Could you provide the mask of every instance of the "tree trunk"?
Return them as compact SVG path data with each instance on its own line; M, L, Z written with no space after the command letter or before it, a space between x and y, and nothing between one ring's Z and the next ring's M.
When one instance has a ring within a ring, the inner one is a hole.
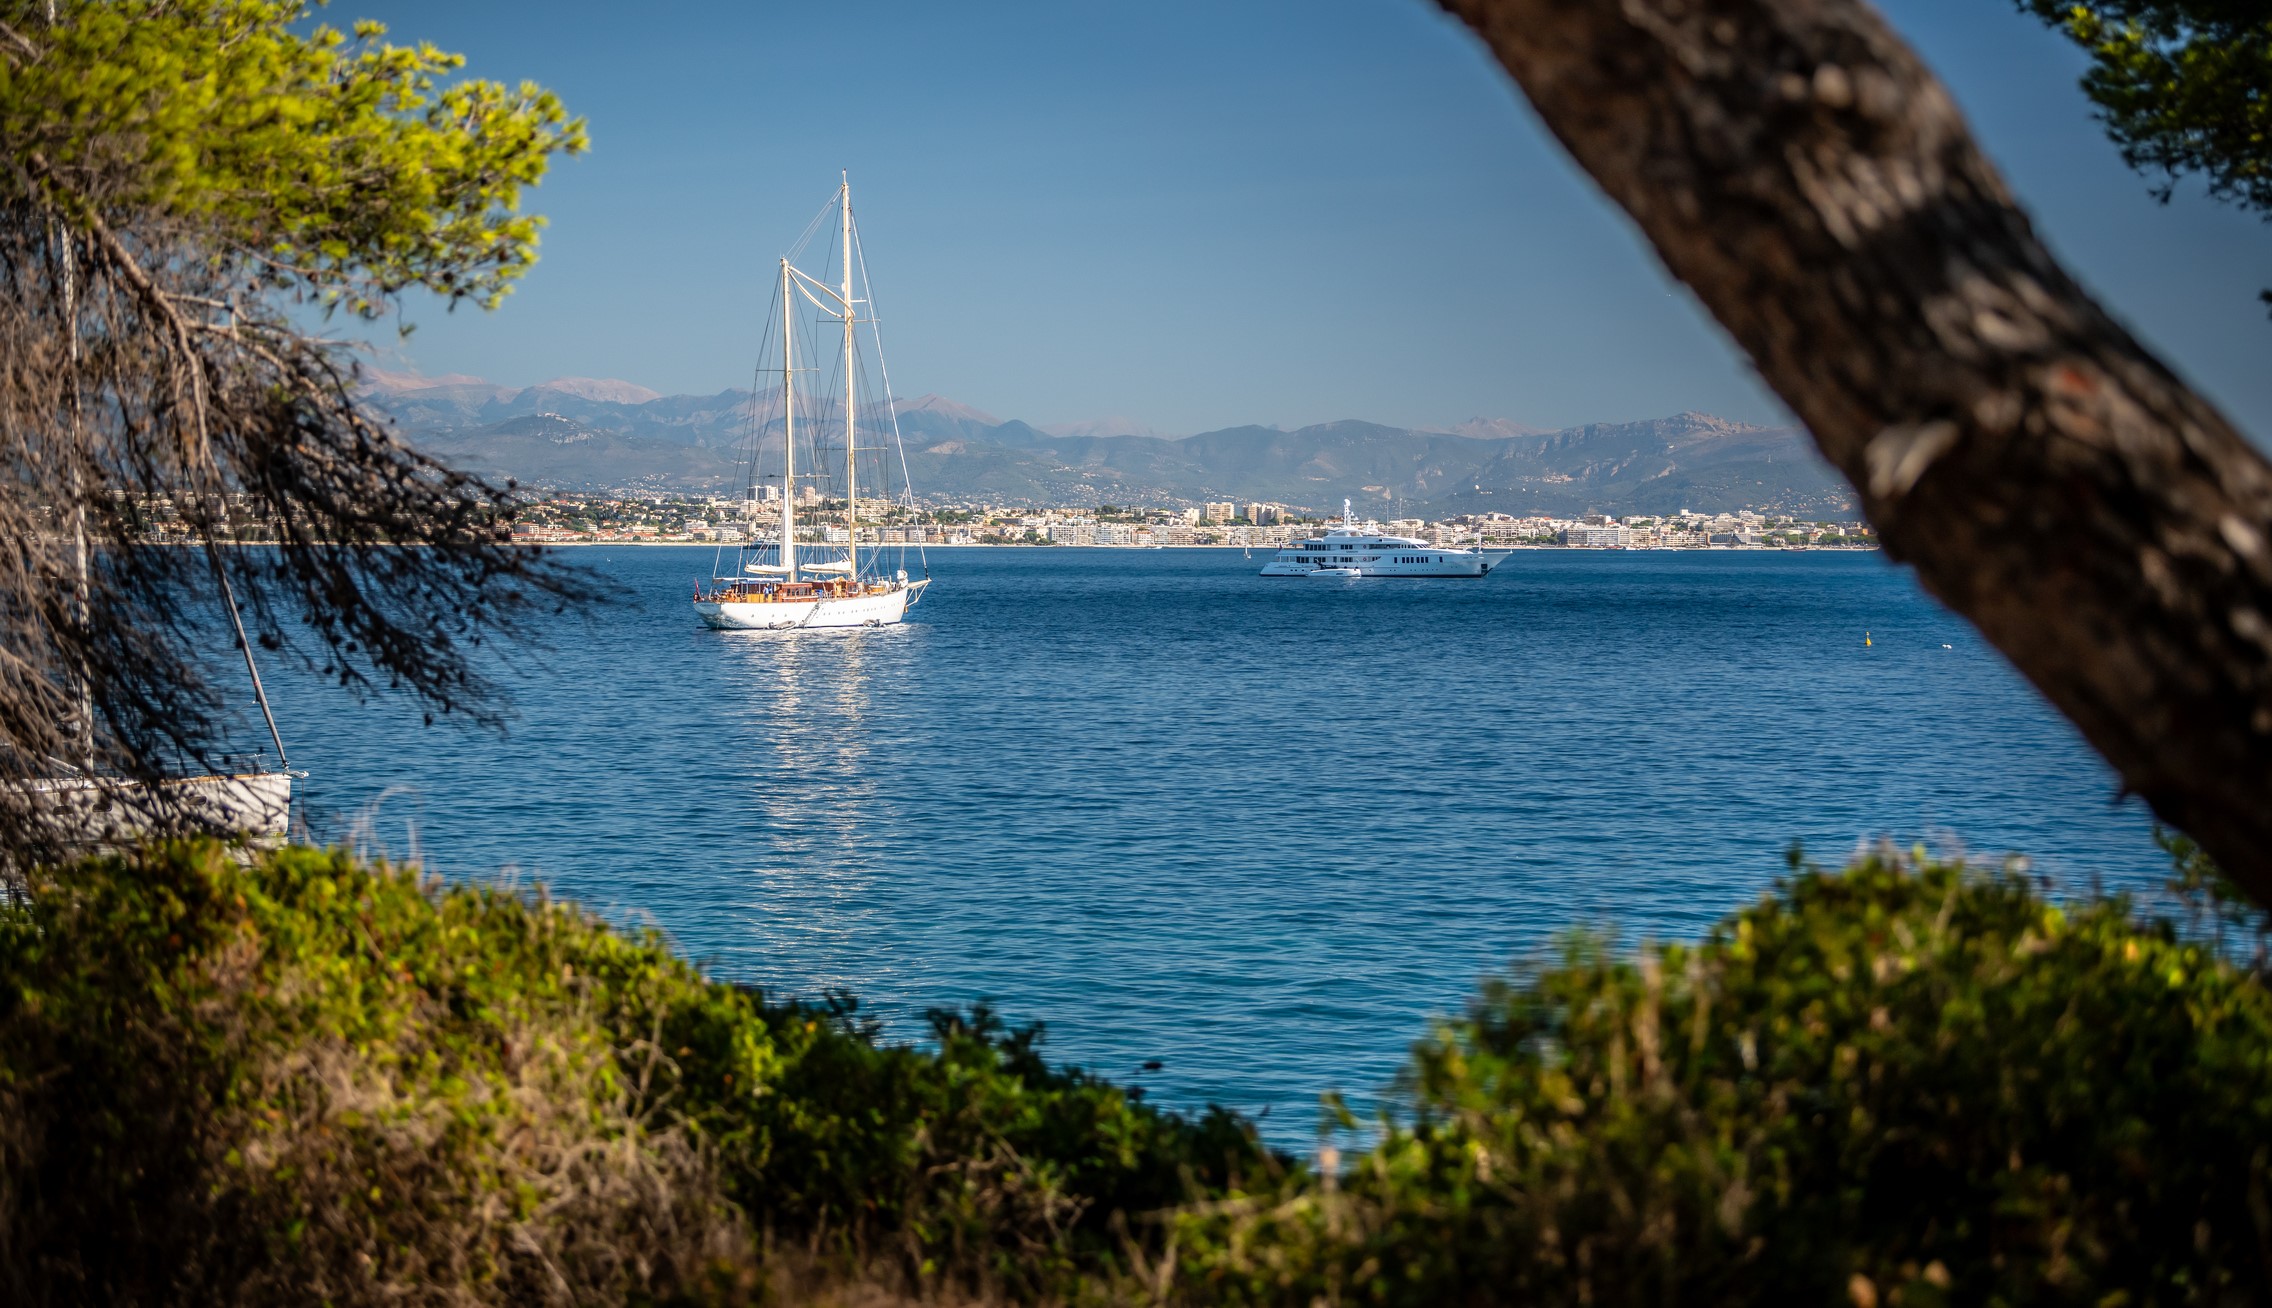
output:
M1926 588L1977 626L2085 735L2161 818L2195 836L2262 905L2272 898L2272 465L2083 292L2041 245L1940 84L1872 8L1855 0L1440 0L1481 35L1565 148L1637 222L1673 274L1694 290L1855 487L1892 555L1911 564Z

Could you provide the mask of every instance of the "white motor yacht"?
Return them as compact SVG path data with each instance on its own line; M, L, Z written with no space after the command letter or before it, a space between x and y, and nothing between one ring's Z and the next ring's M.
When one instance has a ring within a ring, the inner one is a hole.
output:
M1386 534L1377 522L1358 523L1348 500L1344 501L1344 520L1317 538L1297 542L1282 549L1258 574L1267 577L1316 576L1422 578L1477 578L1485 575L1513 552L1437 546L1412 538Z

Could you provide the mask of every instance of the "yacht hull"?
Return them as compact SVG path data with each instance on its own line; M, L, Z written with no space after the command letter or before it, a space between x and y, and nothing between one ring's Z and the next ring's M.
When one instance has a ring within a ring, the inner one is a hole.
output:
M1481 578L1507 556L1503 554L1479 556L1464 552L1452 553L1436 550L1429 553L1428 563L1402 563L1361 560L1346 564L1325 564L1302 562L1292 559L1274 560L1258 572L1265 577L1304 577L1324 573L1328 575L1392 578L1436 579Z
M1359 524L1347 499L1342 522L1319 537L1290 543L1281 550L1258 574L1265 577L1482 578L1513 552L1472 550L1430 543L1416 538L1385 534L1376 523Z
M854 596L782 600L697 600L694 608L708 626L727 630L798 630L856 628L898 625L929 582L925 579L881 592Z

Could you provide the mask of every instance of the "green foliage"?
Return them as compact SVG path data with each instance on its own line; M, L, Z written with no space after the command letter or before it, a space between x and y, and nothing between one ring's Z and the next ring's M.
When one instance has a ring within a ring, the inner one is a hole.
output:
M2127 163L2135 169L2158 171L2165 177L2157 192L2166 202L2181 176L2202 175L2211 193L2272 218L2272 3L2267 0L2020 0L2020 5L2088 51L2093 64L2081 83Z
M936 1051L882 1045L841 1000L833 1010L772 1009L792 1050L781 1075L753 1114L715 1108L705 1121L762 1134L761 1150L729 1154L738 1199L778 1229L809 1231L857 1223L869 1228L866 1254L895 1253L906 1281L935 1284L943 1274L970 1287L1027 1299L1065 1292L1082 1273L1117 1272L1134 1219L1249 1179L1278 1177L1285 1165L1260 1149L1246 1123L1217 1110L1194 1121L1150 1109L1129 1093L1074 1070L1048 1068L1039 1052L1039 1028L1008 1031L984 1008L966 1015L936 1009L929 1015ZM874 1235L892 1239L895 1250L872 1244Z
M474 890L433 897L412 876L305 849L242 868L210 843L91 863L33 883L29 900L0 915L0 1298L12 1303L373 1301L393 1297L549 1302L663 1296L732 1281L750 1246L695 1138L655 1112L653 1048L623 1040L617 1024L667 1009L698 982L652 947L601 930L571 911Z
M243 255L258 285L308 294L364 316L376 316L395 292L414 286L492 306L534 261L540 219L516 211L521 190L542 178L552 154L581 152L587 135L553 95L529 83L513 88L486 81L436 82L464 61L433 47L388 45L382 24L358 21L351 35L320 25L297 31L311 8L301 0L73 0L50 26L38 1L0 4L10 39L0 61L0 139L17 175L42 179L47 203L133 231L161 215Z
M1188 1212L1180 1221L1174 1281L1185 1301L1304 1304L1325 1301L1425 1304L1538 1302L2260 1303L2272 1235L2272 1001L2262 976L2112 899L2059 908L2016 875L1881 855L1835 875L1809 870L1696 943L1621 957L1599 940L1574 940L1556 964L1490 987L1471 1012L1418 1047L1404 1091L1409 1110L1342 1174Z
M2194 928L2205 930L2220 951L2247 941L2252 948L2252 966L2260 973L2272 966L2272 916L2232 879L2188 836L2156 825L2155 840L2171 858L2173 874L2167 888L2188 909Z
M89 863L44 878L0 919L0 1299L11 1303L377 1300L577 1301L736 1295L756 1283L760 1233L787 1240L840 1276L1041 1296L1117 1266L1119 1214L1168 1207L1233 1169L1271 1166L1244 1128L1221 1114L1192 1124L1039 1058L1037 1031L1006 1032L987 1014L935 1016L937 1052L885 1046L851 1009L769 1005L754 993L705 980L651 935L619 932L569 907L481 888L442 889L405 871L299 848L243 865L207 844Z
M1038 1029L1008 1030L988 1011L931 1014L931 1048L891 1046L847 998L800 1006L706 980L650 935L615 930L571 908L494 889L441 888L405 871L302 848L244 863L212 845L166 847L48 875L0 916L0 1302L644 1302L887 1292L1039 1302L1496 1304L1541 1302L2256 1303L2272 1251L2272 993L2209 932L2142 917L2122 898L2056 904L2020 875L1884 854L1834 874L1808 868L1695 943L1632 951L1577 937L1550 962L1500 982L1417 1047L1393 1113L1347 1161L1326 1150L1315 1173L1271 1156L1228 1114L1184 1120L1041 1056ZM2179 888L2206 912L2219 901L2215 869L2170 836Z

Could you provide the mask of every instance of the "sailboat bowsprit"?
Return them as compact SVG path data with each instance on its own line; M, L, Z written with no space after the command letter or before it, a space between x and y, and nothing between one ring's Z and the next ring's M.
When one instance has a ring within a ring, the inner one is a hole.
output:
M787 255L780 260L781 404L782 465L777 539L735 549L733 573L719 573L695 589L694 608L708 626L730 629L785 630L897 625L930 585L928 576L912 579L903 565L885 575L878 550L862 555L859 516L859 364L857 324L869 322L883 394L883 405L904 475L906 460L898 441L897 423L872 308L873 295L854 297L855 235L847 178L831 205L838 210L842 261L840 282L832 286L801 272ZM795 307L800 297L843 328L842 382L843 490L846 518L843 556L826 559L802 552L798 538L798 372L817 369L798 366ZM757 459L768 424L754 422L748 501L754 523L761 505Z

